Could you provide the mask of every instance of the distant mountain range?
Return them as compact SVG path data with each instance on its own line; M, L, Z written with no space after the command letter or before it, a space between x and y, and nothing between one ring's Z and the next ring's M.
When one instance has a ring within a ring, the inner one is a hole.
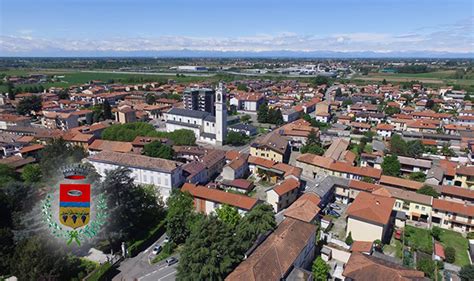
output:
M183 49L185 50L153 51L72 51L56 50L28 53L14 53L4 54L0 53L0 56L9 57L159 57L170 58L174 57L193 58L203 57L216 58L339 58L343 59L358 58L439 58L443 59L454 58L463 58L474 59L474 52L466 53L437 52L429 51L411 51L389 52L359 51L349 52L327 51L311 51L307 52L301 51L263 51L259 52L253 51L206 51Z

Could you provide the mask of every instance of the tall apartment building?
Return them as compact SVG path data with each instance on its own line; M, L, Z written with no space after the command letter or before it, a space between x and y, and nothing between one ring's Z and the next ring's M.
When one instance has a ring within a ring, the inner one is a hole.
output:
M215 115L215 109L214 105L215 101L215 92L213 89L205 88L187 88L184 93L184 105L186 109L193 110L204 111Z

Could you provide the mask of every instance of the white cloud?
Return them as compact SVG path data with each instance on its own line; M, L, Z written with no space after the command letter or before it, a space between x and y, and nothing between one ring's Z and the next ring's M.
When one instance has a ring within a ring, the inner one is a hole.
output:
M0 36L0 54L16 54L42 52L54 50L72 52L86 51L90 52L99 51L107 52L114 51L153 51L180 50L184 49L202 51L279 51L283 50L292 51L372 51L379 52L402 51L427 51L458 52L463 53L474 52L473 31L474 16L452 25L447 25L431 32L423 33L419 30L416 32L400 34L378 33L369 33L365 32L355 33L334 34L326 36L308 35L302 35L290 32L285 32L277 34L257 34L253 36L237 37L203 37L169 36L152 37L148 36L140 36L132 38L109 38L100 40L67 38L59 39L48 39L31 36L32 30L23 30L14 36Z

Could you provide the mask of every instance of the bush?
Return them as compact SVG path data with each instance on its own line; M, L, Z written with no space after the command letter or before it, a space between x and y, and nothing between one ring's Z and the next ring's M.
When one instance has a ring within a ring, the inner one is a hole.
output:
M84 280L89 281L95 281L106 280L106 277L108 273L111 269L112 268L112 264L110 262L106 262L98 267L95 271L92 272L88 277L84 278Z
M431 234L433 238L437 241L440 241L441 229L439 227L435 226L434 225L431 231Z
M467 235L467 239L474 239L474 232L469 232Z
M351 233L350 231L349 233L345 240L345 243L350 246L351 245L352 245L354 241L353 240Z
M436 263L432 260L428 258L421 258L417 263L417 270L423 271L425 274L427 276L431 278L433 278L433 277L435 273Z
M456 250L452 247L446 247L445 252L445 258L446 262L450 263L454 263L455 261Z

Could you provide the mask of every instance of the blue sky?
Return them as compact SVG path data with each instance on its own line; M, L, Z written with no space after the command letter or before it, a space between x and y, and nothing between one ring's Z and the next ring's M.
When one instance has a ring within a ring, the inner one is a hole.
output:
M185 49L227 51L258 51L281 50L306 51L326 50L347 51L375 51L380 52L405 51L474 52L474 5L472 0L372 0L368 1L356 0L294 0L290 1L250 0L237 1L231 0L176 0L172 1L148 0L0 0L0 54L33 54L49 50L78 51L152 51Z

